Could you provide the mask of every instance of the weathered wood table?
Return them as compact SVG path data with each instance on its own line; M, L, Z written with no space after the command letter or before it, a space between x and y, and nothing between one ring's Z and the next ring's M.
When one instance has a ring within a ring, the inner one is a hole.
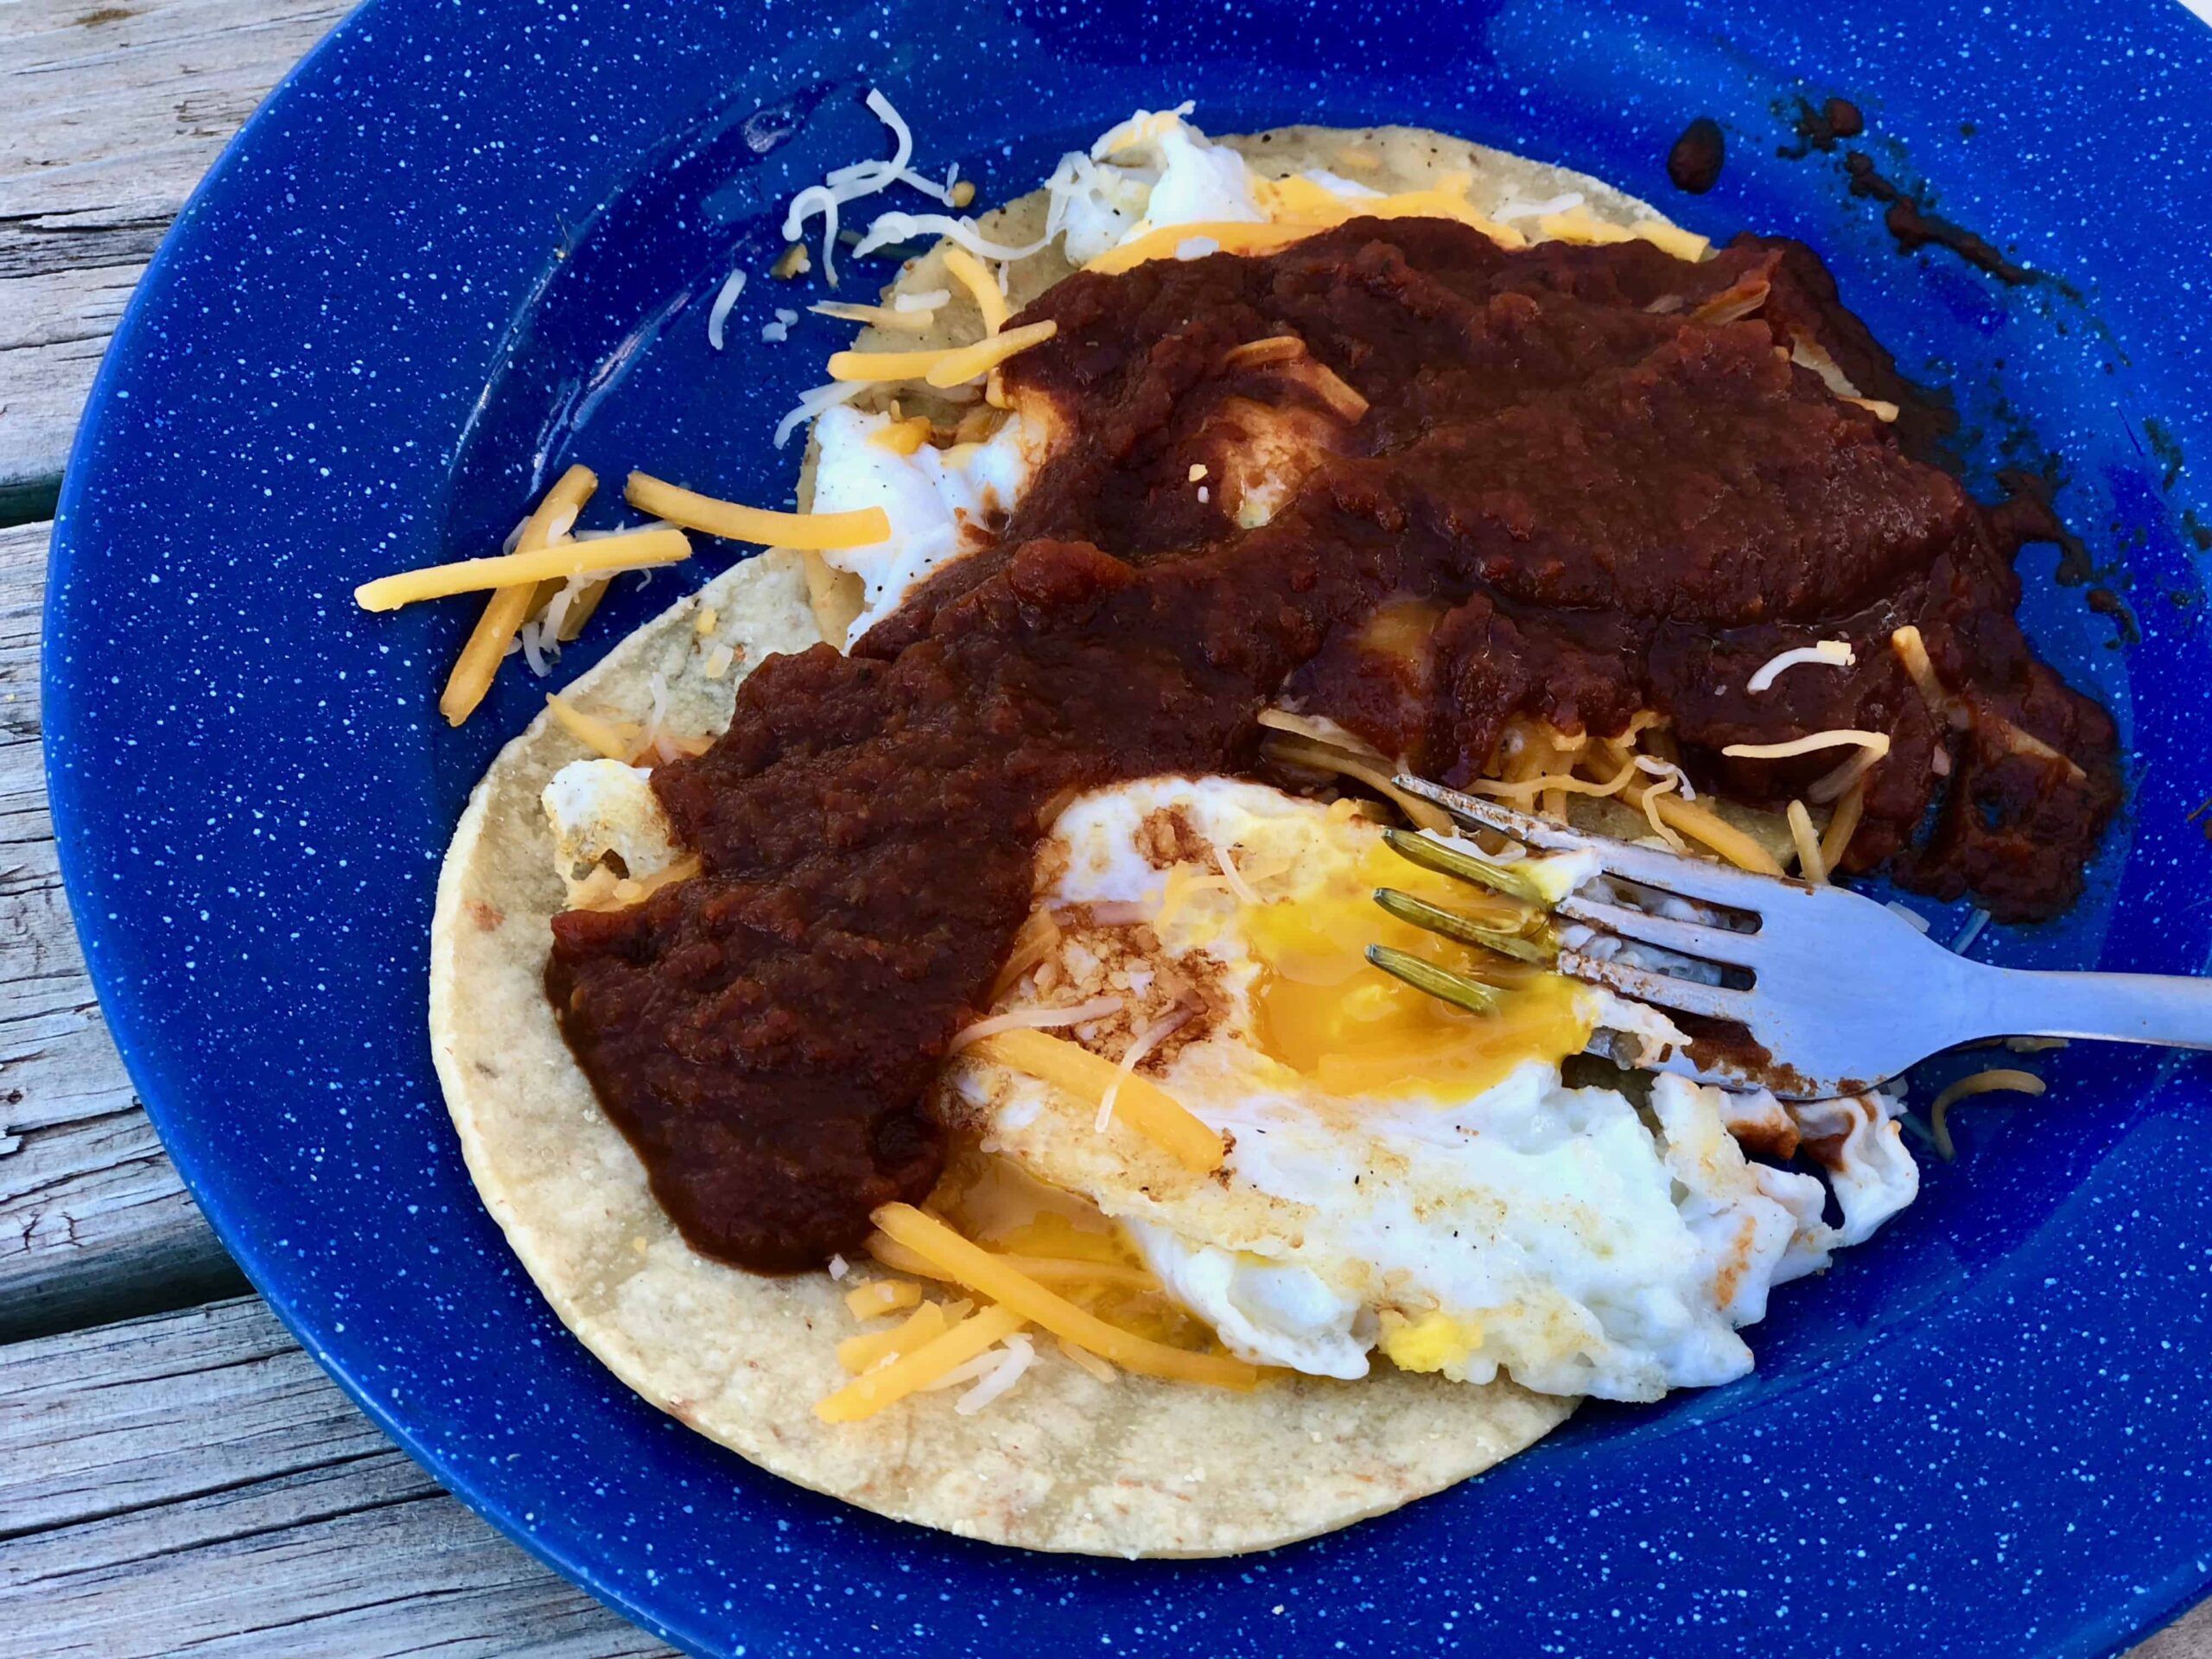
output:
M109 332L169 220L217 152L272 85L346 10L327 0L0 0L0 1632L9 1656L218 1654L658 1656L668 1650L528 1559L440 1489L357 1412L256 1299L181 1188L108 1039L71 927L59 881L41 764L38 645L49 518L67 445ZM2139 1659L2212 1659L2212 1602L2138 1649Z

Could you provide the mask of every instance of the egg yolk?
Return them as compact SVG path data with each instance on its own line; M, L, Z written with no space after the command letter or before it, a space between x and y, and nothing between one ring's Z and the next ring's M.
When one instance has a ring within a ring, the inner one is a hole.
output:
M1465 1364L1483 1342L1483 1329L1479 1321L1463 1322L1436 1310L1413 1320L1389 1309L1380 1314L1377 1345L1400 1370L1418 1372L1438 1372Z
M1428 932L1383 912L1371 899L1375 888L1388 886L1480 922L1491 903L1458 881L1408 863L1376 841L1358 860L1338 863L1318 886L1279 901L1241 908L1237 922L1262 969L1253 990L1256 1038L1266 1053L1335 1095L1469 1095L1493 1085L1529 1059L1554 1065L1585 1046L1592 1031L1573 981ZM1501 1003L1493 1013L1477 1014L1452 1007L1371 966L1365 948L1379 942L1501 988Z

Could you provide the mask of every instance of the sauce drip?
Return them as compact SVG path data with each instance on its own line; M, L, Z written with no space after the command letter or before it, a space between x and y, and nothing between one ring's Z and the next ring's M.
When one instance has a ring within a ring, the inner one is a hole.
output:
M1674 143L1668 156L1667 169L1671 183L1686 193L1701 194L1710 191L1718 181L1724 166L1726 152L1725 137L1718 123L1709 117L1700 117L1691 122Z
M2038 280L2038 273L2009 260L1999 249L1981 236L1928 210L1923 202L1880 174L1870 156L1854 150L1845 158L1852 194L1885 203L1885 225L1903 251L1909 253L1926 245L1942 246L2011 286L2026 285Z
M1798 142L1795 147L1783 146L1777 153L1786 159L1801 159L1813 151L1834 152L1839 140L1859 137L1864 130L1864 117L1856 105L1843 98L1830 98L1817 110L1808 101L1800 99L1794 128Z

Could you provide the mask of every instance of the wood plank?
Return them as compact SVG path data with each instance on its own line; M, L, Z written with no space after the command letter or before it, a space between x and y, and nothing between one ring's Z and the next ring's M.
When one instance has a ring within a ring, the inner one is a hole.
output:
M335 0L15 0L0 10L0 496L29 499L59 475L93 372L123 305L168 226L222 147L273 85L349 8Z
M273 1654L408 1655L663 1656L666 1649L528 1560L392 1450L296 1348L259 1302L247 1299L0 1350L0 1611L13 1656L130 1659L188 1649L257 1659ZM2202 1659L2212 1651L2212 1608L2202 1608L2137 1650L2132 1659Z
M0 1341L169 1308L244 1290L244 1281L189 1199L137 1103L98 1008L61 891L40 754L38 634L49 526L0 530Z
M251 1298L0 1349L0 1615L11 1655L130 1659L184 1651L245 1657L311 1652L359 1656L517 1654L595 1659L666 1655L668 1649L543 1568L466 1510L387 1443L297 1348L261 1303Z

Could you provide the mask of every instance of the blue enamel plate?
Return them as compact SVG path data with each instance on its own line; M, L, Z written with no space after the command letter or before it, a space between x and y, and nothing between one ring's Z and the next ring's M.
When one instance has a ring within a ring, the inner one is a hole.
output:
M2203 736L2212 671L2203 617L2212 369L2212 34L2166 0L1935 0L1911 9L1710 0L1647 18L1584 0L1420 4L851 0L373 0L320 48L251 123L176 224L116 337L67 479L46 629L50 780L70 896L109 1020L168 1147L226 1242L305 1344L390 1433L470 1503L551 1565L677 1644L709 1654L1202 1653L2105 1653L2171 1618L2212 1582L2212 1068L2202 1059L2082 1046L2043 1058L2047 1097L1961 1112L1956 1162L1928 1161L1923 1198L1872 1243L1777 1296L1751 1378L1649 1408L1587 1408L1552 1440L1471 1484L1331 1537L1250 1559L1133 1564L1017 1554L884 1522L766 1477L633 1398L562 1330L470 1188L432 1073L423 1014L436 865L467 790L546 687L515 673L458 733L433 708L474 609L439 605L365 620L350 593L366 576L483 551L565 464L718 480L743 499L786 501L796 461L765 436L849 327L804 316L776 344L761 329L790 290L756 276L714 353L704 315L726 272L771 264L791 193L883 144L862 95L880 85L913 123L919 156L1002 200L1129 111L1194 99L1205 128L1410 121L1601 175L1717 238L1746 226L1806 238L1911 377L1950 389L1972 482L1990 494L2000 468L2050 469L2082 550L2027 550L2025 620L2041 651L2119 716L2131 791L2082 905L2063 924L1976 940L1988 960L2177 973L2202 969L2212 933ZM2011 285L1937 245L1906 253L1846 172L1849 150L2039 278ZM562 678L736 553L724 547L609 603ZM1710 194L1671 188L1669 145L1699 115L1720 124L1729 159ZM1865 133L1830 149L1799 139L1800 107L1841 96L1864 111ZM1923 905L1943 938L1966 918Z

